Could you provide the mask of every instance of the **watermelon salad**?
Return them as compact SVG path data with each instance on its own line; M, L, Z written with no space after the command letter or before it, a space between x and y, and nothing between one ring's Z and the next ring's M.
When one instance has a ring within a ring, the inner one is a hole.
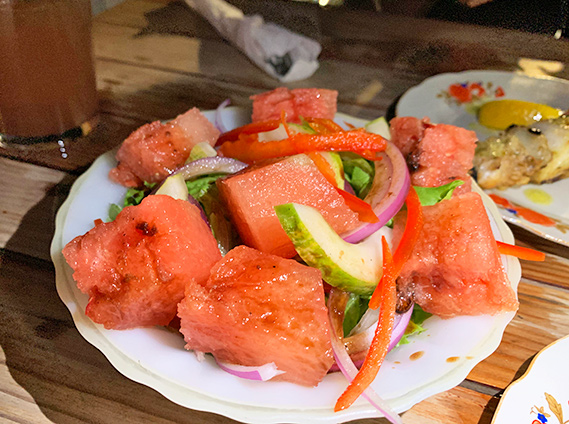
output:
M392 422L402 421L370 387L387 352L408 341L432 313L446 319L460 315L496 314L518 310L518 301L500 261L500 252L540 261L539 253L496 242L480 196L471 190L470 174L476 139L473 132L448 125L434 125L427 119L396 117L388 124L382 117L361 128L344 129L335 122L337 92L329 89L279 89L253 96L252 123L226 132L218 116L212 124L196 107L166 123L154 122L137 129L123 142L116 155L117 163L108 178L128 188L123 205L111 205L108 216L97 220L91 230L68 243L62 251L79 289L90 298L84 313L94 322L113 330L166 325L183 335L187 348L198 355L211 354L223 370L242 378L291 382L314 387L330 372L342 371L350 383L336 404L335 411L346 409L362 394Z

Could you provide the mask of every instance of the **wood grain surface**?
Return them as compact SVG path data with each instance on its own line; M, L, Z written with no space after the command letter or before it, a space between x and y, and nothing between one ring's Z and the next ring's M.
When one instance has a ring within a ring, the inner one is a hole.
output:
M0 404L0 423L228 423L235 422L223 416L186 409L171 402L158 393L119 374L97 349L84 340L76 329L68 311L57 295L49 252L56 214L76 179L99 155L115 147L134 129L146 122L171 118L193 106L211 110L228 97L234 105L249 107L251 95L280 86L219 35L205 20L179 1L128 0L94 18L93 37L100 105L100 124L90 136L66 144L66 159L57 146L23 150L0 147ZM376 13L322 8L300 2L231 0L248 13L262 13L266 18L317 39L323 45L319 70L308 80L288 84L292 87L325 87L339 90L339 111L369 119L391 112L398 97L430 75L472 69L497 69L569 78L569 42L535 34ZM547 252L545 263L522 262L522 279L518 287L520 311L506 329L501 344L493 354L476 366L461 385L422 401L403 414L405 424L489 424L504 389L524 373L533 357L552 341L569 334L569 248L545 240L522 229L512 227L517 243ZM383 419L354 420L354 424L385 423Z

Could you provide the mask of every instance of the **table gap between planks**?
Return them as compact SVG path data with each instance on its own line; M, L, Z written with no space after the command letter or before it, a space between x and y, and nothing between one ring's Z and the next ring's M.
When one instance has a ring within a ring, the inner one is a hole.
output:
M56 147L30 152L0 149L0 179L5 183L0 195L0 343L1 349L0 421L22 423L113 422L136 423L227 423L233 420L213 414L188 410L166 400L163 396L118 374L98 350L87 343L77 332L68 312L56 294L49 252L55 214L78 175L99 155L119 144L133 129L148 121L171 118L193 106L210 110L229 97L234 105L248 107L250 95L277 87L279 83L266 75L216 33L208 23L180 2L129 0L94 18L93 36L100 104L100 126L88 139L66 146L69 157L64 160ZM310 79L288 85L292 87L325 87L340 90L339 111L369 119L386 114L401 94L430 75L472 69L532 70L557 69L556 76L568 78L569 49L567 43L540 35L372 13L321 9L308 4L236 0L232 2L248 13L262 12L266 18L317 39L323 46L320 69ZM569 248L559 246L519 229L513 229L518 243L547 251L546 264L522 262L523 277L519 287L520 311L506 330L503 340L495 353L475 367L462 385L423 401L402 415L405 423L490 423L502 391L525 371L532 357L549 343L569 333L569 260ZM360 423L382 423L382 418L356 421Z

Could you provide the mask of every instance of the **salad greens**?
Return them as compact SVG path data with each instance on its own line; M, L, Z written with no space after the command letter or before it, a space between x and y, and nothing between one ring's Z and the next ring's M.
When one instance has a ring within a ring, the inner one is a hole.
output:
M227 174L212 174L198 177L194 179L186 181L186 185L189 193L194 199L198 201L209 192L212 187L215 186L215 180Z
M426 319L432 316L432 314L423 310L418 304L414 304L412 313L410 321L407 327L403 336L400 340L397 346L406 344L410 343L409 338L411 336L422 333L426 330L422 325Z
M447 184L436 187L423 187L413 186L418 195L422 206L430 206L440 202L444 200L450 199L455 188L465 183L461 180L455 180Z
M344 317L343 326L344 335L348 335L352 330L358 323L368 308L369 298L352 293L350 293L349 299L348 299L344 313Z
M209 174L186 181L188 192L203 208L223 256L229 250L240 242L239 237L223 210L215 181L226 174ZM343 151L340 155L344 171L344 177L354 190L355 194L362 199L366 196L372 185L375 173L374 163L357 154ZM369 297L351 293L345 309L343 326L344 334L349 334L358 323L368 309ZM414 187L423 206L429 206L450 198L455 188L463 184L462 180L455 180L445 185L437 187ZM109 219L114 220L120 211L125 207L138 204L155 189L156 183L145 183L143 188L128 188L123 205L111 204L109 210ZM409 344L409 337L415 334L419 334L425 330L422 325L426 319L432 315L422 310L419 306L415 304L409 324L402 339L397 345ZM197 158L207 156L209 152L200 151L195 153ZM392 226L392 219L387 225Z
M372 185L375 173L375 169L373 163L354 153L348 152L342 152L340 155L342 160L345 178L352 187L356 195L357 196L362 199L367 195Z
M152 183L144 182L144 187L140 188L128 188L122 205L115 204L111 204L109 208L109 221L113 221L124 207L138 205L144 198L150 194L155 187L157 183Z
M448 184L436 187L420 187L414 186L422 206L430 206L450 198L455 188L465 183L460 180L455 180ZM350 297L346 306L344 313L344 334L348 334L357 324L368 308L369 298L350 293ZM409 343L408 337L425 331L422 325L424 321L433 315L422 310L419 306L415 304L411 319L403 337L398 345ZM353 161L352 164L357 163L354 167L361 165L361 161ZM391 228L393 224L393 219L386 224ZM360 159L367 162L364 158Z

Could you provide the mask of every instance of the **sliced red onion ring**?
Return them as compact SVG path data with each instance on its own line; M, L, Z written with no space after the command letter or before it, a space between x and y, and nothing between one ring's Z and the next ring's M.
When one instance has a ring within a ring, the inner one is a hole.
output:
M356 327L352 331L349 336L343 339L345 347L348 353L354 360L354 362L358 368L360 367L373 339L378 318L379 310L368 309ZM389 352L397 345L403 336L408 325L412 314L412 307L403 314L397 314L396 313L390 343L388 349Z
M248 166L244 163L232 158L216 156L217 157L207 157L195 160L186 164L174 171L173 175L178 174L182 174L185 180L199 176L208 174L221 173L225 173L230 174L238 172Z
M354 379L358 372L358 370L346 350L341 335L342 328L343 314L347 300L347 294L337 289L333 288L330 292L328 305L331 331L331 342L334 355L339 368L342 373L350 383ZM365 389L362 395L365 398L393 424L404 424L399 415L370 387Z
M194 197L189 194L188 194L187 198L188 202L192 204L198 208L199 209L201 218L205 221L206 224L210 225L209 221L202 206Z
M227 130L222 120L222 112L230 103L230 99L227 99L222 102L219 105L216 109L215 113L214 122L215 127L223 134L223 133L227 132Z
M386 149L383 155L383 159L375 162L376 171L373 183L369 193L365 199L372 207L379 220L377 223L365 223L348 233L342 236L344 240L350 243L357 243L364 239L385 225L402 207L408 192L410 185L410 175L404 157L396 146L392 143L387 141Z
M216 359L217 364L225 371L233 375L246 379L260 381L266 381L276 376L284 373L284 371L278 370L274 362L268 363L258 367L238 365L220 361Z

